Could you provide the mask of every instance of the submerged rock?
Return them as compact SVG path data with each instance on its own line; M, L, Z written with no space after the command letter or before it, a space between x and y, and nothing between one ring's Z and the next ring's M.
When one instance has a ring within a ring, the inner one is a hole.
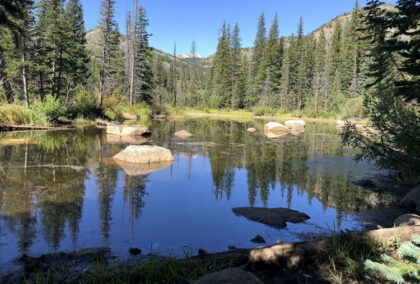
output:
M150 132L148 128L144 126L138 126L118 125L112 125L108 124L107 127L107 134L111 134L123 136L125 135L132 136L141 136L146 134L150 134Z
M420 212L420 185L418 185L405 196L401 201L401 205L407 208L413 210L417 210L415 211Z
M264 134L267 138L272 139L282 137L288 135L288 132L277 132L265 131Z
M251 242L258 243L266 243L265 239L260 235L258 235L252 239L251 238Z
M248 128L247 131L250 132L256 132L256 128Z
M284 125L290 129L301 129L305 128L305 121L303 120L289 120L285 122Z
M174 158L170 150L157 146L143 146L131 145L113 157L116 160L132 163L141 163L145 164L157 162L173 161Z
M174 136L181 138L188 138L193 136L195 135L185 130L181 130L176 132L175 131Z
M259 222L276 228L283 228L287 226L286 222L298 223L303 222L310 218L309 216L304 213L289 209L285 208L274 208L252 207L239 207L231 209L234 213L245 217L253 221Z
M114 160L117 165L121 167L128 176L134 176L145 175L162 170L172 165L174 161L168 161L148 163L135 163L127 162L119 160Z
M400 226L415 226L420 225L420 216L415 214L406 214L399 216L395 221L395 226L399 227Z
M111 134L108 134L107 137L107 143L110 144L122 144L139 145L143 144L147 142L147 139L142 136L123 136Z
M135 255L133 256L140 254L141 254L142 250L141 252L141 249L133 247L128 249L130 250L129 251L130 255Z
M27 145L31 145L40 144L38 143L40 142L29 139L22 138L20 139L4 139L0 140L0 145L7 146Z
M252 273L248 272L238 268L229 268L224 270L212 273L204 276L198 280L193 283L198 284L205 284L222 283L226 283L226 284L230 283L235 284L233 283L248 284L262 284L263 282L256 276Z
M266 124L265 123L264 130L266 132L284 132L288 133L289 132L289 128L282 124L275 122L270 122Z
M343 128L344 127L346 122L342 120L337 120L336 123L337 128Z

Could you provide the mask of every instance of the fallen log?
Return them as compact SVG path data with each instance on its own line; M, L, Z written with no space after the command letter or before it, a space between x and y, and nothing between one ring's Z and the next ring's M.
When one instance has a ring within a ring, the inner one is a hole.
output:
M282 258L288 261L301 258L305 256L312 256L322 250L329 250L331 242L331 237L330 237L320 239L311 241L290 243L276 244L260 248L246 249L238 249L230 251L218 253L208 254L193 257L190 261L206 262L213 261L221 263L229 261L239 265L243 264L250 260L256 262L272 262ZM375 230L363 232L354 232L354 231L343 233L338 236L343 237L354 238L358 237L370 241L384 242L397 238L402 242L411 240L411 236L415 234L420 234L420 226L408 226L404 227L399 227Z
M49 130L47 131L54 130L70 130L74 129L74 126L59 127L55 126L51 126L51 127L47 126L43 126L23 125L0 125L0 132L3 131L18 131L37 130Z

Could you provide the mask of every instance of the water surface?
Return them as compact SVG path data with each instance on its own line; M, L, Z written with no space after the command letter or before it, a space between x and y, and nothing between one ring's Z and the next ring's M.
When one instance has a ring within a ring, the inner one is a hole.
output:
M12 260L24 253L34 255L57 251L70 251L87 247L110 246L115 254L126 258L129 247L139 247L146 253L151 252L181 256L184 250L196 252L200 247L210 252L226 250L228 246L256 247L250 240L258 234L262 235L269 243L306 240L315 236L329 234L331 230L363 230L363 220L355 217L355 212L387 204L388 198L351 185L348 180L374 174L379 171L369 163L355 164L352 149L342 146L335 126L330 124L309 124L304 133L271 139L264 136L263 121L242 122L202 119L185 120L151 123L152 135L146 143L169 148L176 158L173 164L154 169L149 173L143 168L121 167L108 159L134 141L121 141L107 136L103 129L89 128L67 131L0 133L0 264ZM306 213L311 218L302 224L288 224L287 228L277 229L245 219L232 213L231 208L240 206L286 207ZM191 139L180 139L172 136L174 131L185 129L195 134ZM248 127L257 127L257 133L246 132Z

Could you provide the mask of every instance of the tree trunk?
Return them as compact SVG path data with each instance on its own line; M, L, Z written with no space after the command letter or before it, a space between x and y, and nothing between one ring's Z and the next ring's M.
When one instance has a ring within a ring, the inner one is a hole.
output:
M271 262L280 259L290 259L296 256L305 258L306 257L312 257L323 250L327 250L330 248L331 238L323 238L321 239L312 241L278 244L260 248L244 249L236 249L231 251L201 255L193 257L187 260L181 260L181 264L185 261L191 262L207 262L209 261L219 263L229 261L237 264L246 263L250 260L257 262ZM399 227L375 230L364 232L349 232L342 235L350 238L358 237L367 240L375 240L379 242L385 242L391 239L399 238L399 241L402 242L411 240L411 236L415 234L420 234L420 226L402 226L404 227Z
M27 77L25 57L25 40L23 37L22 42L21 54L22 68L22 77L23 89L26 106L29 107L29 100L27 82Z
M2 46L0 44L0 81L2 85L5 92L6 98L8 103L10 104L14 103L15 93L12 88L7 75L6 71L7 65L5 60L4 53ZM1 31L0 32L0 39L2 38Z

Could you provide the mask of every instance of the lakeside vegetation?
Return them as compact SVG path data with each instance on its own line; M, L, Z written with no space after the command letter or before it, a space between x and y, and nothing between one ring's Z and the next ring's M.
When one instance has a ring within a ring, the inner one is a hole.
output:
M150 260L132 264L110 264L106 260L98 258L96 263L82 273L75 274L70 266L56 269L43 269L34 263L34 271L15 276L14 280L23 283L55 283L60 280L69 283L191 283L205 275L228 268L237 267L255 273L263 280L268 283L274 279L295 280L299 279L311 282L322 282L345 283L349 281L356 281L360 283L374 283L385 281L392 283L415 283L420 280L419 269L416 265L420 259L420 235L411 235L412 241L401 243L397 237L380 242L359 237L349 237L345 235L332 233L327 249L319 249L310 259L306 259L298 266L285 266L280 262L261 263L243 259L236 259L220 261L192 256L186 253L186 258L181 260L171 257L163 259L155 255L151 255ZM301 273L300 278L290 276L297 273ZM259 271L263 265L267 266L263 271ZM283 272L283 276L278 276L279 271ZM388 266L378 263L385 262Z

